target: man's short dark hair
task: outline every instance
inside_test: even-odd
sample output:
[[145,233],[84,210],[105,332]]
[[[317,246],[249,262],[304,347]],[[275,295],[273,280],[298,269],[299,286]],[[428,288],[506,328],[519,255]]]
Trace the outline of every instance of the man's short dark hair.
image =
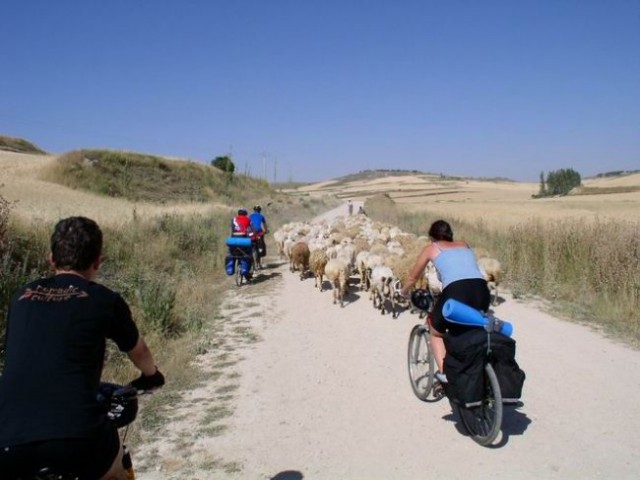
[[88,269],[94,261],[98,259],[101,253],[103,240],[102,233],[96,222],[86,217],[77,216],[63,219],[58,222],[51,237],[51,250],[53,262],[57,269],[82,271]]

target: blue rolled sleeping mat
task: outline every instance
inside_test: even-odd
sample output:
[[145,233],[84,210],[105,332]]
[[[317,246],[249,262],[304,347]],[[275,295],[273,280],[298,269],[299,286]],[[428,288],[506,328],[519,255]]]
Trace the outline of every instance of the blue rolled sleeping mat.
[[[485,327],[489,324],[490,319],[480,311],[461,302],[454,299],[448,299],[443,306],[442,313],[446,320],[453,323],[471,326]],[[510,322],[494,319],[494,324],[492,330],[510,337],[513,332],[513,326]]]
[[246,237],[228,237],[226,240],[226,245],[230,247],[251,247],[252,245],[252,241],[250,238]]

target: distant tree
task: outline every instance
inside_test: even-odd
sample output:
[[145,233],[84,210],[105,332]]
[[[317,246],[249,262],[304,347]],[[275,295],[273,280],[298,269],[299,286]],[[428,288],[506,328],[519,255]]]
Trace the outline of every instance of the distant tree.
[[549,172],[546,181],[546,195],[565,195],[574,188],[581,185],[581,178],[580,173],[570,168],[568,169],[562,169]]
[[231,175],[235,172],[235,166],[233,162],[229,156],[217,156],[211,161],[211,165]]
[[540,174],[540,187],[538,196],[545,196],[546,194],[546,188],[544,172],[543,170]]

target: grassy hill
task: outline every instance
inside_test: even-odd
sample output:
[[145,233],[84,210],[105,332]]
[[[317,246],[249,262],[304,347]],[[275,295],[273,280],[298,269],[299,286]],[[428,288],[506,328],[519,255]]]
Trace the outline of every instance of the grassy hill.
[[46,179],[74,189],[81,189],[113,197],[125,198],[133,201],[168,202],[216,202],[232,204],[249,201],[253,198],[273,198],[279,196],[266,181],[241,175],[230,175],[212,166],[189,161],[171,160],[161,157],[138,153],[106,150],[74,150],[60,156],[44,173]]
[[42,154],[46,154],[46,152],[38,147],[34,144],[24,139],[1,135],[0,136],[0,150],[21,153]]

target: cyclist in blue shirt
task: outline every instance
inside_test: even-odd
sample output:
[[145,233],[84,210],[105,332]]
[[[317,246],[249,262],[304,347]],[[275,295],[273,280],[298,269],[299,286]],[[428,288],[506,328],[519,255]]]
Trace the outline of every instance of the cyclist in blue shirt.
[[255,232],[260,232],[267,233],[268,231],[266,220],[265,216],[261,212],[261,206],[256,204],[253,208],[253,212],[250,216],[250,219],[252,227]]
[[251,226],[255,235],[255,242],[261,257],[264,257],[266,254],[266,245],[264,239],[264,235],[268,233],[268,229],[266,219],[261,212],[262,209],[260,205],[255,205],[253,208],[253,212],[250,217]]

